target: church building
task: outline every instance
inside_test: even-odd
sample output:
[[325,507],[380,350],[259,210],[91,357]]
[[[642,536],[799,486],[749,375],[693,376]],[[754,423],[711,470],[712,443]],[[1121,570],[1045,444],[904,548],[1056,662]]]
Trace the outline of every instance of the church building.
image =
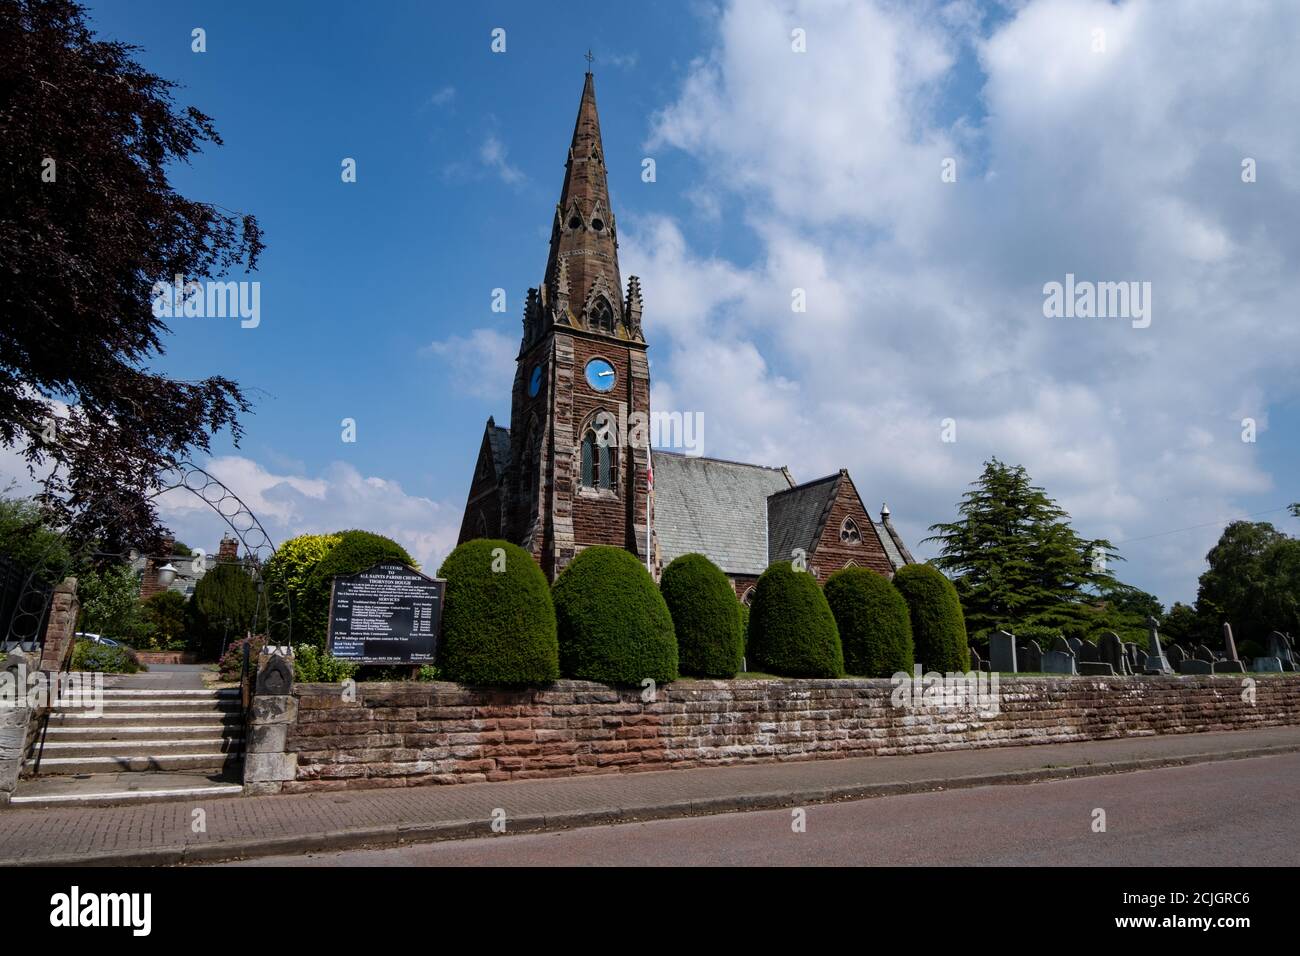
[[527,293],[508,429],[488,418],[458,539],[503,538],[531,552],[551,580],[585,546],[610,545],[625,548],[658,572],[675,557],[691,552],[705,554],[727,574],[741,599],[747,602],[758,577],[772,561],[799,559],[821,580],[842,567],[856,564],[888,575],[913,559],[891,523],[887,507],[873,522],[847,470],[798,485],[789,470],[649,449],[642,429],[617,427],[620,422],[650,421],[650,383],[640,281],[633,275],[623,284],[617,256],[617,223],[610,204],[592,73],[587,73],[570,146],[542,284]]

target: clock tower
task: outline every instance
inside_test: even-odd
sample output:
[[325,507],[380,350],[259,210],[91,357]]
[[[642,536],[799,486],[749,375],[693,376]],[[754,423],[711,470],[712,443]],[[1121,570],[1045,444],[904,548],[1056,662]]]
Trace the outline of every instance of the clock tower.
[[509,435],[489,421],[460,535],[460,539],[498,535],[529,550],[552,580],[581,549],[597,544],[624,547],[645,562],[647,543],[649,379],[647,348],[641,326],[642,302],[639,280],[632,276],[624,290],[617,257],[617,225],[610,203],[592,74],[587,72],[551,233],[543,284],[528,291],[513,389]]

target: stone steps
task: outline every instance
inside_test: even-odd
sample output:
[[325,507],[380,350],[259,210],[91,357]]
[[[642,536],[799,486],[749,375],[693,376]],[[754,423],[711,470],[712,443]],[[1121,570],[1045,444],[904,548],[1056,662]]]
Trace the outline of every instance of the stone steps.
[[18,792],[11,797],[11,805],[42,808],[109,806],[142,802],[192,802],[216,798],[242,795],[242,784],[220,774],[197,772],[138,772],[100,773],[88,776],[43,776],[23,781]]
[[216,736],[175,739],[52,741],[47,739],[43,747],[42,770],[51,759],[87,757],[108,757],[123,759],[180,754],[195,755],[223,755],[242,752],[243,736]]
[[139,755],[124,755],[73,757],[42,756],[37,772],[39,776],[109,773],[126,771],[135,772],[168,770],[177,771],[223,771],[235,763],[242,762],[242,753],[186,753]]

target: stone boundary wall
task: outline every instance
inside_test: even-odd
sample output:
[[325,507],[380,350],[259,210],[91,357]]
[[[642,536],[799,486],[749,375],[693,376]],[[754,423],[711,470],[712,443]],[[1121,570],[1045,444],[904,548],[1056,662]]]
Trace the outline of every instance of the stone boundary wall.
[[642,703],[640,689],[620,689],[579,681],[560,681],[543,690],[468,689],[452,683],[363,683],[355,685],[355,701],[344,701],[342,684],[294,684],[279,781],[259,793],[532,779],[594,773],[647,771],[756,762],[899,754],[1165,734],[1219,731],[1300,724],[1300,678],[1284,676],[1253,678],[1255,704],[1243,701],[1243,676],[1210,677],[1010,678],[1000,681],[999,714],[986,720],[954,712],[912,711],[892,706],[889,680],[756,680],[679,682],[659,688],[657,702]]

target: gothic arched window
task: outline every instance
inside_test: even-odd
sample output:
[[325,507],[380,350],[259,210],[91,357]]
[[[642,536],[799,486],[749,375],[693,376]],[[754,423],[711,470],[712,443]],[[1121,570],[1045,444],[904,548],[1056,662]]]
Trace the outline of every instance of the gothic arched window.
[[852,544],[860,544],[862,539],[858,527],[851,517],[846,517],[841,527],[840,534],[840,538],[842,542]]
[[581,483],[582,487],[613,490],[617,483],[617,449],[608,442],[608,436],[598,434],[594,429],[590,428],[585,432],[581,445]]
[[590,323],[591,328],[597,331],[612,332],[614,328],[614,318],[612,308],[607,300],[601,298],[596,301],[591,310]]
[[752,605],[755,593],[755,587],[749,587],[745,592],[742,598],[742,603],[748,606]]

